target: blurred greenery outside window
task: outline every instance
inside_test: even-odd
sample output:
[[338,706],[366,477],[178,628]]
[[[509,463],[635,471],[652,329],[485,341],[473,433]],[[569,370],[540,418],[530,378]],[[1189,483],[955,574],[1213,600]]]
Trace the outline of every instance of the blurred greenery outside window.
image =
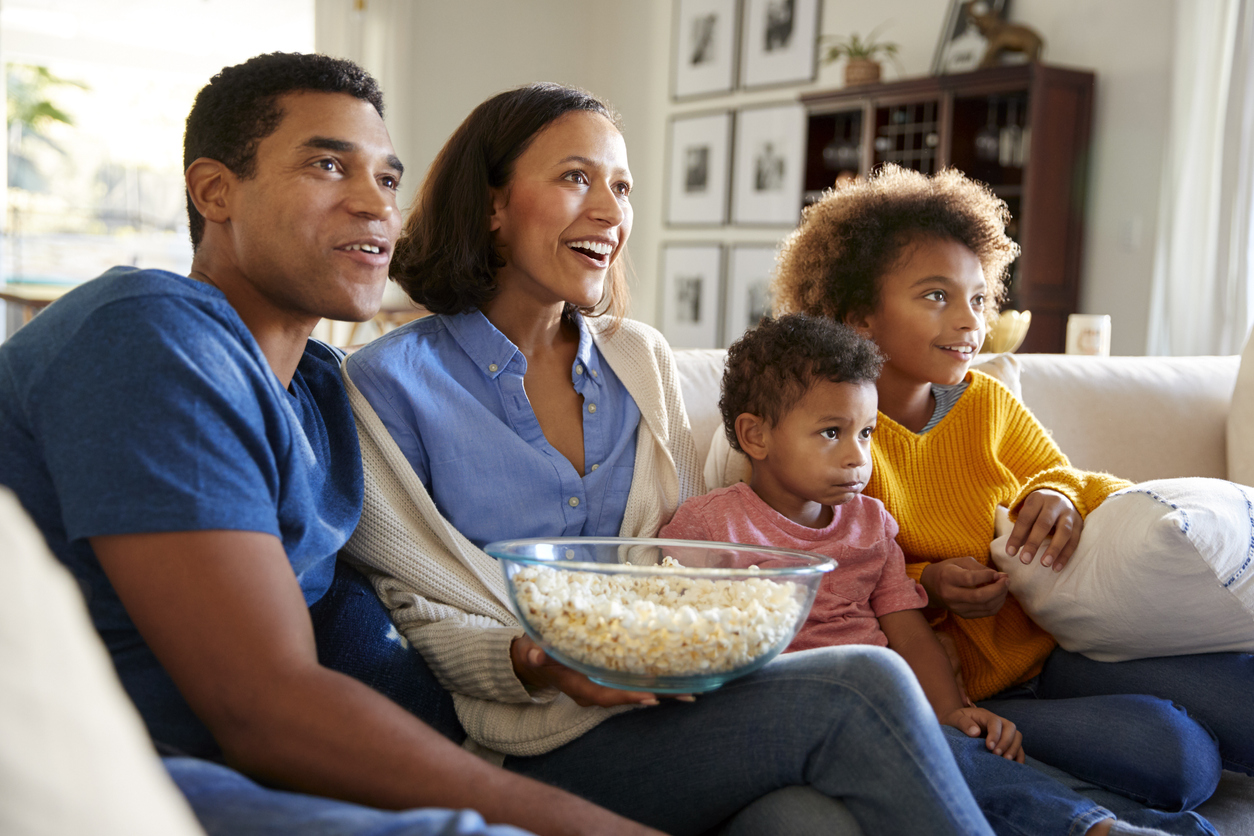
[[149,111],[185,113],[187,91],[163,89],[158,79],[143,81],[123,71],[93,75],[90,83],[48,67],[7,62],[7,196],[2,271],[6,283],[78,284],[119,263],[186,271],[190,263],[179,145],[154,152],[148,148],[144,116],[136,116],[132,136],[103,135],[100,125],[116,134],[116,115],[143,97]]

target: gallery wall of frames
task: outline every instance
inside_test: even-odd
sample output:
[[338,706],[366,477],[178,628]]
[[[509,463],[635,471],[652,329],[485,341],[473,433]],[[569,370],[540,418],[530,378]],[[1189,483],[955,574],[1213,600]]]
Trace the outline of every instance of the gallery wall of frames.
[[[658,324],[675,347],[725,348],[771,309],[769,282],[779,244],[800,220],[802,208],[838,182],[862,176],[889,162],[929,173],[950,165],[987,184],[1008,204],[1012,217],[1008,230],[1024,249],[1010,276],[1006,307],[1033,310],[1033,327],[1023,350],[1061,352],[1066,318],[1078,309],[1086,174],[1094,84],[1092,72],[1003,58],[993,66],[980,66],[988,42],[966,20],[962,0],[951,0],[929,76],[815,90],[822,0],[674,0],[663,241],[660,252]],[[1007,14],[1010,0],[991,0],[995,13]]]
[[807,114],[795,89],[816,79],[821,0],[675,0],[671,76],[672,110],[668,124],[665,217],[667,236],[661,248],[659,322],[668,339],[677,347],[706,348],[725,347],[770,310],[769,279],[779,241],[798,223],[802,207]]

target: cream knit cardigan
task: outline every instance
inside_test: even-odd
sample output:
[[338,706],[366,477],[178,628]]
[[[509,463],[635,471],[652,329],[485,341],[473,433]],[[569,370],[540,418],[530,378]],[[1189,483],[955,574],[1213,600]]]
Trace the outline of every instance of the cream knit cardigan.
[[[419,650],[443,686],[452,693],[458,716],[468,736],[467,746],[492,759],[541,754],[569,742],[624,708],[581,707],[554,689],[531,693],[514,674],[509,651],[513,640],[524,633],[509,608],[504,576],[496,560],[477,548],[440,515],[426,490],[382,423],[345,371],[343,375],[358,427],[366,480],[362,518],[346,549],[368,574],[401,633]],[[612,335],[605,320],[586,319],[594,341],[637,404],[640,412],[633,477],[620,536],[652,537],[686,499],[704,493],[702,473],[683,404],[674,356],[662,336],[647,325],[624,319]]]

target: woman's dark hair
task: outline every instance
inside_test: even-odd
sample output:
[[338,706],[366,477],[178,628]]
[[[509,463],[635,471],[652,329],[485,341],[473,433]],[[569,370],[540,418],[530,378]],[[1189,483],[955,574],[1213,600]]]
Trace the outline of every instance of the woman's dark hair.
[[806,209],[800,227],[789,236],[782,247],[772,287],[774,313],[801,312],[828,317],[840,322],[876,311],[879,299],[879,279],[902,259],[911,245],[928,238],[953,240],[969,248],[980,261],[988,287],[986,315],[992,317],[1005,293],[1005,279],[1009,266],[1019,254],[1019,247],[1004,232],[1010,217],[1006,204],[986,186],[950,168],[929,176],[888,163],[869,178],[827,192],[821,200]]
[[[277,99],[286,94],[300,92],[344,93],[370,103],[382,118],[384,108],[383,97],[375,80],[363,69],[350,61],[319,54],[271,53],[254,57],[240,64],[224,68],[199,92],[186,121],[183,160],[185,171],[198,157],[218,160],[242,180],[254,176],[256,152],[261,141],[278,129],[284,116]],[[188,194],[187,205],[193,249],[197,248],[203,236],[205,221]]]
[[837,383],[873,383],[878,379],[883,360],[875,344],[844,324],[819,316],[789,314],[776,319],[765,317],[758,326],[748,331],[728,349],[719,405],[727,438],[733,449],[741,450],[735,427],[736,417],[745,413],[757,416],[773,427],[801,400],[817,381],[825,380]]
[[[492,203],[491,190],[508,187],[516,161],[543,129],[570,112],[591,112],[603,116],[621,131],[619,116],[605,104],[585,91],[552,83],[534,83],[500,93],[477,106],[449,138],[431,166],[395,248],[390,274],[415,302],[435,313],[454,314],[483,307],[497,291],[496,274],[505,262],[495,248],[489,225]],[[616,318],[626,311],[625,249],[610,270],[606,312]],[[595,311],[580,309],[586,315]]]

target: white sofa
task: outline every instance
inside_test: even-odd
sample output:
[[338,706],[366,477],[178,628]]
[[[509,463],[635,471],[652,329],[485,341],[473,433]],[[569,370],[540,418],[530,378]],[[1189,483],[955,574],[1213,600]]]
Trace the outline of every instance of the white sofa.
[[[1028,354],[978,358],[1024,400],[1076,467],[1110,472],[1134,481],[1187,476],[1230,478],[1250,485],[1254,464],[1254,441],[1245,434],[1254,435],[1254,346],[1246,349],[1246,371],[1239,375],[1242,357],[1088,357],[1065,355]],[[677,350],[676,355],[684,398],[698,450],[703,462],[715,432],[723,432],[718,400],[725,350]],[[1254,836],[1254,778],[1226,771],[1218,792],[1200,809],[1224,836]],[[1232,428],[1228,425],[1234,402],[1240,418]],[[1233,399],[1239,376],[1242,385]]]

